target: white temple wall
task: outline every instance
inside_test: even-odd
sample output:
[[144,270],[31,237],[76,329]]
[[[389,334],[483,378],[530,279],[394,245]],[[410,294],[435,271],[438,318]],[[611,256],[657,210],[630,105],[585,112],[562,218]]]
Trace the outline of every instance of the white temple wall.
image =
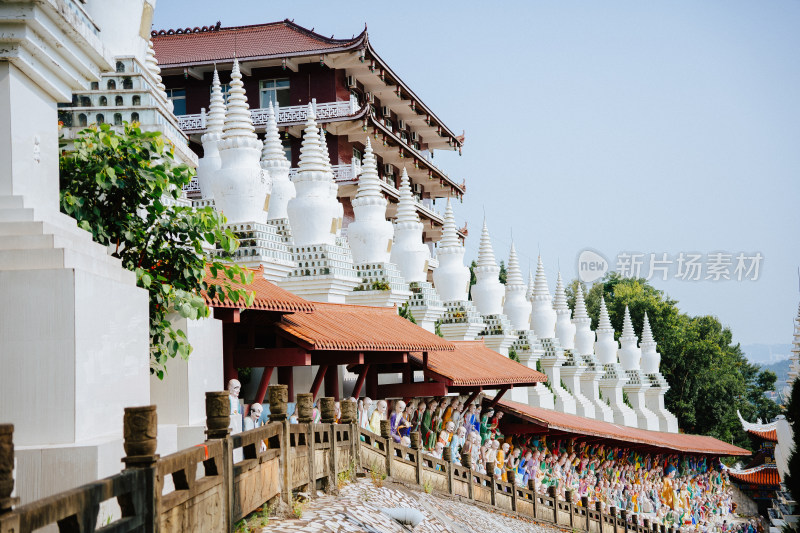
[[[177,425],[177,450],[201,443],[205,440],[204,430],[206,418],[205,411],[205,392],[224,390],[223,362],[222,322],[211,318],[192,320],[180,318],[172,322],[175,327],[184,330],[193,349],[187,361],[179,357],[168,360],[166,367],[166,374],[163,380],[159,380],[154,374],[150,378],[150,395],[151,403],[157,405],[159,423]],[[159,427],[159,444],[162,436],[161,426]]]
[[789,471],[788,463],[790,454],[795,448],[795,444],[793,440],[793,436],[791,427],[785,416],[781,415],[776,421],[776,430],[778,442],[775,448],[775,458],[781,480],[785,480],[785,476]]
[[24,73],[10,62],[0,62],[0,196],[24,195],[26,207],[37,207],[57,212],[59,208],[58,169],[58,138],[54,133],[58,119],[56,105],[52,98]]
[[151,26],[156,0],[95,0],[87,3],[86,10],[101,29],[106,30],[102,32],[103,45],[115,56],[127,56],[134,55],[144,64],[147,48],[146,40],[150,37]]

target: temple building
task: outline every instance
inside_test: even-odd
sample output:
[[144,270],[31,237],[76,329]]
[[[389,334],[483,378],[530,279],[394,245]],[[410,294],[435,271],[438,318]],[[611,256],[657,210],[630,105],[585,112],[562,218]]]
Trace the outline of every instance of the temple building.
[[[461,198],[466,187],[447,175],[434,161],[435,150],[461,150],[465,138],[454,133],[403,81],[374,50],[366,30],[348,40],[325,37],[288,20],[278,22],[237,27],[222,27],[219,23],[209,27],[153,31],[152,38],[164,84],[182,132],[189,137],[191,148],[202,157],[204,150],[203,136],[213,124],[209,91],[217,69],[222,83],[223,98],[228,99],[234,56],[238,60],[256,131],[259,135],[267,129],[270,104],[274,107],[283,149],[290,164],[290,177],[300,171],[302,139],[311,103],[318,124],[324,130],[332,172],[344,210],[343,228],[355,220],[354,201],[358,192],[358,175],[367,149],[366,138],[371,139],[380,193],[388,199],[387,216],[394,219],[399,203],[402,171],[406,169],[417,214],[424,225],[423,238],[428,244],[441,238],[445,218],[433,205],[437,198]],[[211,196],[198,182],[187,192],[195,199]]]

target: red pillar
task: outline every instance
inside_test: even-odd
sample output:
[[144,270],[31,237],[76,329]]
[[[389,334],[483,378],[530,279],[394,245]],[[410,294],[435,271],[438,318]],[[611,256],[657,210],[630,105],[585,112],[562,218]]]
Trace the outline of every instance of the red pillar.
[[357,400],[359,397],[362,389],[368,372],[371,364],[365,364],[362,369],[361,373],[360,373],[353,390],[353,395]]
[[254,401],[257,403],[263,403],[271,377],[274,371],[274,367],[265,367],[257,391],[256,396]]
[[315,377],[310,391],[313,395],[314,400],[316,400],[321,385],[328,368],[328,365],[320,365],[318,369],[317,373]]
[[288,402],[295,402],[295,397],[293,379],[293,367],[278,367],[278,383],[288,386]]
[[374,400],[378,400],[378,378],[377,367],[371,366],[367,374],[366,383],[367,388],[366,391],[367,396]]
[[338,365],[331,365],[325,375],[324,381],[325,383],[325,395],[329,397],[334,397],[336,401],[340,401],[340,395],[338,377]]
[[232,323],[223,323],[223,354],[224,376],[224,382],[222,386],[223,389],[227,389],[227,385],[230,380],[238,378],[238,373],[234,364],[234,352],[236,340],[236,325]]

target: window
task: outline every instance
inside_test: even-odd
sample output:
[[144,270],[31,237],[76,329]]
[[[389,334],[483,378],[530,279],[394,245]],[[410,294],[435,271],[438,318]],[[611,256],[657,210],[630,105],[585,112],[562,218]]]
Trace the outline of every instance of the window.
[[178,88],[176,89],[167,89],[166,92],[169,99],[172,100],[174,107],[173,113],[177,116],[186,114],[186,90],[183,88]]
[[279,78],[277,79],[262,80],[259,82],[260,102],[260,107],[264,108],[268,107],[270,102],[284,108],[289,105],[289,91],[290,83],[288,78]]
[[99,90],[99,83],[95,81],[94,81],[90,83],[91,90]]
[[108,105],[106,96],[101,96],[99,100],[99,105],[102,106],[106,106]]
[[104,115],[102,114],[97,114],[96,117],[96,123],[98,124],[102,124],[105,122]]
[[360,150],[354,147],[353,149],[353,153],[352,158],[355,162],[356,159],[360,164],[363,160],[363,152]]
[[121,124],[122,126],[122,114],[120,113],[114,113],[114,125],[120,126]]
[[83,113],[82,113],[78,115],[79,126],[83,127],[87,126],[87,115]]
[[123,89],[133,89],[133,85],[131,77],[127,77],[123,79]]
[[124,105],[122,96],[119,95],[115,97],[115,105],[118,106],[122,106]]
[[141,105],[141,96],[139,95],[134,95],[132,98],[132,104],[133,106],[137,106]]
[[131,122],[139,122],[139,116],[138,112],[135,112],[131,113]]
[[116,71],[117,73],[121,73],[125,72],[125,66],[123,62],[119,61],[117,61],[116,64]]
[[108,80],[107,85],[107,89],[110,90],[116,90],[116,84],[115,80],[111,79],[112,80]]
[[292,160],[292,152],[290,139],[287,138],[282,140],[282,145],[286,159],[291,162]]
[[92,103],[90,98],[86,96],[81,96],[81,106],[86,107],[91,107]]

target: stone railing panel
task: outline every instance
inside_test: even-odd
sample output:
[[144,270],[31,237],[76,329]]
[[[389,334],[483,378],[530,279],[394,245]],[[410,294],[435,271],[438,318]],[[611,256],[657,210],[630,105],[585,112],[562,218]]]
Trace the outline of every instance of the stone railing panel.
[[283,441],[282,423],[271,423],[264,426],[243,432],[232,436],[232,449],[241,449],[244,458],[234,465],[233,509],[232,514],[233,520],[238,520],[245,516],[279,494],[281,488],[280,461],[281,445]]

